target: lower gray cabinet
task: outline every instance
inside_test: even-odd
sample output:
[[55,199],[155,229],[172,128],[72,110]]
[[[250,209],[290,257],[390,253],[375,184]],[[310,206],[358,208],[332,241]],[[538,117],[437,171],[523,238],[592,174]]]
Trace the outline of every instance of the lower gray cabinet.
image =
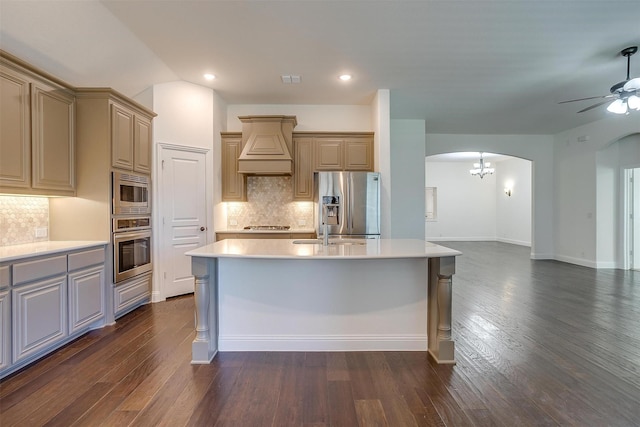
[[92,323],[102,318],[105,314],[104,294],[105,284],[105,274],[104,267],[101,265],[96,267],[86,269],[73,272],[68,274],[69,296],[69,333],[71,334],[88,326]]
[[10,315],[10,298],[11,294],[8,290],[0,291],[0,371],[11,364],[10,357],[11,359],[11,331],[10,324],[11,326]]
[[54,344],[67,336],[67,276],[64,274],[12,289],[13,315],[13,363],[23,360]]
[[103,325],[106,311],[106,281],[105,264],[106,256],[104,244],[90,248],[34,257],[14,261],[13,263],[0,266],[0,379],[52,351],[94,327]]

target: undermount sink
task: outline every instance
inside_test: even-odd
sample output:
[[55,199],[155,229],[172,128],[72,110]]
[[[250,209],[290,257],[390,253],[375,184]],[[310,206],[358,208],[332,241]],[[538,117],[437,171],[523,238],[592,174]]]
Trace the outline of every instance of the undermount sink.
[[[329,245],[365,245],[366,243],[365,239],[329,239]],[[302,240],[294,240],[292,244],[311,244],[322,245],[323,243],[321,239],[304,239]]]

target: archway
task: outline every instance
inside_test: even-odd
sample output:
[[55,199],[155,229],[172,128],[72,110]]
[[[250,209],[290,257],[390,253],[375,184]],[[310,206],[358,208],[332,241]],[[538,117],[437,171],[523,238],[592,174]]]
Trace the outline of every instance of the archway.
[[455,240],[466,241],[483,240],[498,241],[532,247],[532,162],[521,158],[490,153],[483,154],[484,159],[493,163],[494,173],[483,177],[471,176],[469,170],[479,159],[479,152],[459,152],[427,156],[425,160],[425,183],[428,193],[435,194],[435,200],[431,203],[432,215],[425,219],[425,239],[434,241]]

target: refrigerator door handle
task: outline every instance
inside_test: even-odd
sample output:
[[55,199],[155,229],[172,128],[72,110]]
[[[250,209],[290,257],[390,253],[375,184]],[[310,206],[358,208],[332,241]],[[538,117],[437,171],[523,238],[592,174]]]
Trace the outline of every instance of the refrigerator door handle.
[[354,213],[353,215],[355,206],[354,199],[352,192],[352,190],[354,187],[353,178],[353,174],[349,174],[349,178],[347,190],[347,198],[349,206],[348,217],[349,224],[348,229],[349,234],[353,233],[354,225],[354,219],[353,221]]

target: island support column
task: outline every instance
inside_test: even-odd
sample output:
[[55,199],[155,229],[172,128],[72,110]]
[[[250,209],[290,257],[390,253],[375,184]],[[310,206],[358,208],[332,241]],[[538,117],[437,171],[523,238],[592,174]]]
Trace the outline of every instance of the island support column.
[[454,351],[454,342],[451,335],[452,289],[452,276],[455,272],[455,257],[444,257],[440,258],[428,258],[428,320],[427,324],[428,334],[428,351],[438,364],[455,364]]
[[206,364],[210,363],[217,353],[217,304],[216,300],[217,296],[217,259],[192,257],[192,272],[195,284],[194,289],[195,300],[196,328],[196,336],[192,344],[192,364]]

